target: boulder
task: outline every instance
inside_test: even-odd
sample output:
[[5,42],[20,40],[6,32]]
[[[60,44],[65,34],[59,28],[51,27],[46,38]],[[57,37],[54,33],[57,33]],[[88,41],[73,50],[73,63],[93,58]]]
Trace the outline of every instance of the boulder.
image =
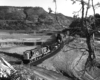
[[5,77],[6,78],[10,76],[11,75],[17,71],[13,68],[14,67],[10,65],[4,58],[0,58],[0,78]]

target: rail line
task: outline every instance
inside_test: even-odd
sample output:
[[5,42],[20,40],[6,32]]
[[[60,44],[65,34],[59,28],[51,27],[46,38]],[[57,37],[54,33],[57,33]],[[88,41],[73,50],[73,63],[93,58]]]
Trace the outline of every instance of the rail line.
[[37,65],[41,63],[45,60],[55,55],[56,54],[63,48],[64,44],[63,42],[62,42],[57,50],[56,49],[53,51],[52,51],[49,53],[45,55],[41,58],[35,61],[30,62],[29,64],[32,65]]
[[[66,40],[65,41],[66,37],[65,35],[67,30],[65,30],[59,33],[57,33],[57,35],[52,37],[52,38],[48,43],[48,41],[43,44],[45,45],[41,45],[41,46],[38,50],[38,46],[36,49],[38,51],[32,50],[34,51],[30,50],[27,54],[27,50],[26,53],[24,52],[26,56],[24,56],[25,58],[23,58],[23,60],[24,61],[29,61],[28,64],[31,65],[35,65],[33,66],[40,64],[41,63],[48,58],[52,57],[53,56],[59,52],[60,50],[61,52],[61,50],[64,46],[65,44],[71,42],[69,41],[73,41],[73,40],[71,37],[70,40]],[[49,46],[49,49],[50,50],[48,53],[48,49],[46,49],[47,51],[46,55],[45,52],[42,52],[43,47],[44,47],[48,48],[47,46]],[[26,60],[24,60],[24,59],[26,58]]]

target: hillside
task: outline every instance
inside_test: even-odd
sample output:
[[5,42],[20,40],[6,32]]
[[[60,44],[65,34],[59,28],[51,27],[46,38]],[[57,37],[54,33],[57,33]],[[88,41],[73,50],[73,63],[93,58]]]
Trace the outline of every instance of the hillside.
[[39,31],[44,30],[60,30],[64,28],[61,25],[60,27],[61,24],[67,28],[71,22],[72,22],[73,18],[62,15],[64,14],[58,13],[56,18],[55,14],[51,13],[50,14],[43,9],[44,8],[38,7],[21,7],[5,6],[0,6],[0,30],[41,30]]

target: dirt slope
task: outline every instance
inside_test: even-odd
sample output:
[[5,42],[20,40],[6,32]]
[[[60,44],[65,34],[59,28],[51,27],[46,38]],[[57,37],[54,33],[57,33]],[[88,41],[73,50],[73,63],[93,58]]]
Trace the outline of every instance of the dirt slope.
[[[50,70],[58,71],[59,72],[63,72],[65,76],[66,75],[69,76],[73,78],[76,77],[80,79],[81,80],[93,80],[91,79],[99,80],[100,78],[100,69],[97,67],[95,67],[90,70],[87,68],[87,70],[85,74],[83,76],[85,66],[85,62],[86,62],[88,56],[88,52],[86,50],[86,45],[84,40],[79,39],[75,39],[75,40],[64,46],[64,48],[56,55],[46,60],[42,63],[37,66],[41,66],[44,67]],[[96,55],[99,54],[98,50],[97,52],[96,50]],[[97,58],[98,56],[98,60],[99,62],[100,58],[98,55]]]
[[38,7],[20,7],[4,6],[0,6],[0,29],[5,30],[59,30],[63,28],[64,27],[60,26],[58,22],[60,22],[63,26],[68,27],[70,23],[71,23],[73,19],[70,17],[64,16],[63,14],[59,13],[58,12],[57,17],[58,21],[56,21],[56,17],[55,14],[52,13],[50,14],[43,9],[44,8]]

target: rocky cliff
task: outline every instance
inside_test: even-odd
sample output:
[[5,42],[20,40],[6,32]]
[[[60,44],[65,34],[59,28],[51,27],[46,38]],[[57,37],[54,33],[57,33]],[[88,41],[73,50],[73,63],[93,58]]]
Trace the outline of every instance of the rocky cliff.
[[73,18],[62,15],[64,14],[58,13],[56,16],[55,14],[46,12],[43,8],[39,7],[19,7],[5,6],[1,6],[0,9],[0,29],[3,30],[60,30],[66,27],[67,28],[71,22],[72,22]]

